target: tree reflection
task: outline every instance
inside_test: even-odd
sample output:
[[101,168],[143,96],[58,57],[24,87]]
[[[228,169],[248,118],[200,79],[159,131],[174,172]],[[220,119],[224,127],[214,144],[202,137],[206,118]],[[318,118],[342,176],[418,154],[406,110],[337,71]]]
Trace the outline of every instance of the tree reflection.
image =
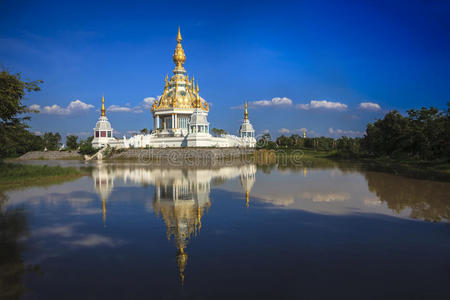
[[26,272],[31,270],[32,268],[26,267],[22,258],[21,255],[24,249],[20,239],[25,237],[29,234],[26,217],[23,207],[9,210],[5,210],[4,208],[7,198],[3,192],[0,192],[0,299],[20,299],[23,295],[25,291],[23,280]]
[[365,172],[364,175],[368,183],[369,190],[375,193],[380,200],[387,203],[388,207],[398,213],[405,209],[410,208],[411,212],[410,217],[423,220],[436,222],[445,220],[450,221],[450,203],[447,198],[450,194],[450,183],[414,179],[397,176],[384,173],[372,172]]

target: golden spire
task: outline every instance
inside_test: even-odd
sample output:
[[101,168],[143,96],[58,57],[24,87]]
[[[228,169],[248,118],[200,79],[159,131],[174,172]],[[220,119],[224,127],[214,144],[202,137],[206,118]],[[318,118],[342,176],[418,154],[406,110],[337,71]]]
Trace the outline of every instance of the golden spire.
[[307,130],[303,129],[303,138],[306,138],[306,131]]
[[178,26],[178,30],[177,39],[176,39],[178,43],[181,43],[182,39],[182,37],[180,31],[180,26]]
[[248,116],[247,105],[247,101],[245,101],[245,107],[244,116],[244,120],[248,120]]
[[183,49],[181,43],[182,39],[180,31],[180,27],[178,28],[177,41],[177,45],[173,55],[173,60],[177,68],[183,69],[183,65],[186,59],[186,57]]
[[193,74],[192,83],[192,90],[194,93],[195,89],[195,78]]
[[246,191],[246,206],[248,209],[249,205],[249,191]]
[[198,82],[197,80],[196,96],[196,103],[195,107],[197,108],[201,108],[201,99],[199,95],[199,87]]
[[104,100],[105,102],[104,97],[104,96],[102,93],[102,103],[101,112],[101,116],[104,117],[105,115],[105,109]]

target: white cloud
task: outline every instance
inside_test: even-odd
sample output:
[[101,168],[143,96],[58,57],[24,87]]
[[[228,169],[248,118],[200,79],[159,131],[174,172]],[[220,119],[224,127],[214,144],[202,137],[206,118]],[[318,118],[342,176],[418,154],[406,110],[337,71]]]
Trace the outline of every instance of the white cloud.
[[297,129],[293,129],[292,132],[299,133],[303,133],[303,131],[308,132],[308,129],[306,128],[299,128]]
[[329,128],[329,132],[331,135],[338,136],[348,136],[355,137],[362,136],[363,134],[362,132],[358,131],[349,130],[335,129],[331,127]]
[[134,106],[132,107],[130,103],[126,103],[125,106],[116,105],[112,105],[106,110],[109,112],[124,112],[139,113],[143,113],[150,110],[155,100],[159,99],[162,96],[157,96],[159,97],[147,97],[143,99],[140,105]]
[[297,104],[295,108],[304,110],[315,109],[324,109],[341,110],[345,110],[349,107],[347,105],[339,102],[335,102],[324,100],[311,100],[310,103],[306,104]]
[[155,97],[148,97],[144,98],[142,102],[142,106],[145,108],[150,109],[156,99]]
[[371,102],[363,102],[359,104],[359,108],[362,109],[371,110],[378,111],[376,110],[381,110],[381,106],[379,104]]
[[41,110],[39,105],[35,104],[31,105],[30,108],[40,110],[41,113],[45,114],[66,115],[67,115],[79,112],[84,112],[94,108],[94,106],[90,104],[85,103],[79,100],[75,100],[75,101],[70,102],[70,104],[65,108],[55,104],[51,106],[44,106]]
[[[262,100],[252,101],[248,102],[248,106],[249,108],[262,107],[283,107],[292,106],[293,103],[292,100],[286,97],[276,97],[269,100]],[[244,105],[240,105],[238,106],[232,106],[231,109],[244,109]]]
[[278,133],[282,134],[286,134],[290,132],[290,130],[286,128],[282,128],[278,130]]
[[114,105],[112,105],[107,108],[108,113],[109,112],[131,112],[132,110],[132,108],[124,106]]
[[291,106],[292,104],[292,100],[286,97],[276,97],[269,100],[261,100],[253,101],[249,102],[249,106],[258,106],[262,107],[273,106]]

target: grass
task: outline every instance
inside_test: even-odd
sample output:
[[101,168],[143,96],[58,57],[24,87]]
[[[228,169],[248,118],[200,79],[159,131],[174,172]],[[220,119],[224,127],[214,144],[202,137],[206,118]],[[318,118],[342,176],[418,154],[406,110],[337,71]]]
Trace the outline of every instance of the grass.
[[0,187],[6,187],[18,185],[29,185],[38,184],[40,185],[53,184],[77,178],[86,174],[83,171],[76,168],[70,167],[31,165],[8,163],[2,162],[4,163],[0,163]]

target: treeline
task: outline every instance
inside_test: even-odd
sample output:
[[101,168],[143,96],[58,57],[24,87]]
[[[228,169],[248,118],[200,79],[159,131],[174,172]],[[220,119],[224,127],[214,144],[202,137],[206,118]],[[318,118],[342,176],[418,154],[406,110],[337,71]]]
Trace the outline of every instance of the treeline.
[[54,151],[58,150],[62,151],[69,150],[76,150],[82,154],[92,154],[96,151],[91,144],[93,137],[90,137],[84,140],[78,140],[78,137],[74,135],[70,135],[66,137],[66,144],[64,148],[62,148],[61,136],[59,133],[47,132],[42,135],[36,135],[30,132],[25,128],[21,127],[13,128],[6,128],[0,124],[0,136],[2,141],[5,141],[0,146],[0,157],[18,157],[30,151]]
[[368,124],[365,135],[361,138],[342,137],[337,139],[325,137],[309,138],[303,138],[299,135],[295,134],[288,137],[283,135],[273,141],[269,134],[265,134],[258,140],[257,147],[267,149],[306,149],[331,152],[335,156],[351,158],[366,157],[385,157],[398,159],[433,160],[450,159],[450,102],[446,111],[441,111],[434,107],[417,110],[413,109],[408,111],[406,116],[401,115],[398,111],[392,111],[386,114],[384,118]]
[[[31,118],[27,114],[35,112],[21,103],[27,92],[39,91],[42,81],[22,81],[20,74],[12,74],[5,70],[0,71],[0,159],[7,157],[16,157],[30,151],[55,150],[60,150],[62,145],[61,140],[61,136],[59,133],[47,132],[42,135],[36,135],[30,132],[27,122]],[[73,150],[78,150],[83,154],[91,154],[96,151],[91,144],[93,137],[83,140],[78,141],[78,137],[72,135],[67,137],[66,142],[67,146],[66,149]]]

